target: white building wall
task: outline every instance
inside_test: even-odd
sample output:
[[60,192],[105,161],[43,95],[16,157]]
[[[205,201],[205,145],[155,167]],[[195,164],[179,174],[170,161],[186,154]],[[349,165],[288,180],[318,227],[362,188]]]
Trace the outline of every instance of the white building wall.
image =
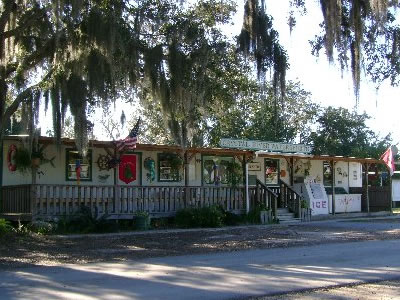
[[[164,152],[160,151],[143,151],[137,150],[128,155],[137,155],[137,179],[131,183],[127,184],[119,180],[119,169],[100,170],[97,164],[97,161],[100,155],[108,155],[104,148],[92,147],[92,177],[91,181],[80,180],[81,185],[114,185],[114,173],[116,174],[117,184],[125,186],[136,186],[140,185],[151,186],[184,186],[184,169],[181,170],[181,180],[178,182],[162,182],[158,181],[159,176],[158,171],[158,154]],[[66,179],[66,150],[74,147],[62,145],[59,151],[55,145],[48,145],[43,151],[46,159],[50,159],[54,157],[53,163],[55,167],[48,163],[40,165],[36,179],[37,184],[65,184],[67,185],[76,184],[76,181],[70,181]],[[3,150],[3,178],[2,185],[7,185],[32,184],[32,176],[30,172],[23,174],[18,171],[12,172],[8,170],[7,163],[7,155],[10,144],[15,144],[18,148],[22,147],[22,143],[14,140],[5,140]],[[198,152],[192,159],[189,166],[189,186],[202,186],[202,155]],[[147,176],[148,170],[144,168],[144,160],[148,157],[152,158],[155,162],[155,180],[151,182]]]
[[[319,160],[310,160],[311,164],[310,170],[309,171],[309,175],[305,177],[305,182],[314,183],[323,183],[323,161]],[[303,166],[304,165],[306,164],[307,160],[303,160],[304,162]]]
[[348,164],[347,162],[339,161],[335,163],[335,186],[337,187],[341,187],[345,189],[348,193],[349,183],[349,178],[348,174],[349,174]]
[[349,165],[349,170],[348,174],[349,178],[349,186],[352,187],[362,187],[362,164],[360,163],[354,162],[350,162]]

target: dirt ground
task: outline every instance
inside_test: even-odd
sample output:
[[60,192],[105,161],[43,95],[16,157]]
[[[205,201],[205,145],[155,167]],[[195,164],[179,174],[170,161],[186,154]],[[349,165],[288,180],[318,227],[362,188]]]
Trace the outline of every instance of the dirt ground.
[[250,298],[248,300],[317,300],[321,299],[332,300],[341,300],[345,299],[350,300],[393,300],[400,299],[400,280],[395,280],[393,281],[385,281],[374,283],[369,283],[349,286],[341,287],[335,287],[327,289],[320,289],[298,293],[294,293],[277,296]]
[[400,218],[395,219],[351,221],[342,222],[336,221],[303,223],[299,225],[282,225],[246,226],[212,229],[181,230],[134,232],[115,234],[68,236],[45,236],[37,234],[13,237],[9,236],[0,240],[0,269],[5,269],[38,265],[53,265],[67,263],[85,263],[92,262],[133,260],[151,257],[210,253],[251,249],[304,246],[318,244],[370,240],[395,239],[400,238]]

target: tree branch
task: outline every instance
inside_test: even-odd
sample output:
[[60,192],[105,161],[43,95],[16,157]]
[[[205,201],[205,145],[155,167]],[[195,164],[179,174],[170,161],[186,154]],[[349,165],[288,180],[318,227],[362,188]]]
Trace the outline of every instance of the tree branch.
[[29,87],[20,93],[18,95],[14,100],[7,108],[4,113],[1,117],[0,130],[0,135],[3,133],[6,123],[17,110],[20,105],[32,92],[36,90],[40,90],[43,83],[47,81],[51,76],[54,70],[50,70],[46,75],[40,82],[35,85]]
[[34,14],[32,15],[28,18],[28,21],[17,27],[7,31],[0,31],[0,38],[3,39],[9,38],[17,35],[25,29],[30,26],[34,24],[40,19],[46,17],[45,13],[43,11],[39,10],[32,13]]
[[11,0],[3,0],[3,4],[4,10],[1,14],[0,17],[0,33],[3,33],[4,31],[5,26],[8,20],[11,13],[15,7],[16,6],[15,1]]

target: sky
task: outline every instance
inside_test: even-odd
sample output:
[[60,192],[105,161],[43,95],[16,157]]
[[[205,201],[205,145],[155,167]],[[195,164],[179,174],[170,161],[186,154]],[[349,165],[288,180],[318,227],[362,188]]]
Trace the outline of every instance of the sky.
[[[356,107],[356,99],[354,95],[351,74],[347,72],[342,74],[338,65],[330,65],[322,51],[319,58],[312,56],[309,42],[320,30],[319,25],[322,21],[322,15],[319,5],[319,1],[313,0],[307,0],[307,16],[297,16],[297,24],[291,34],[287,22],[289,7],[289,0],[265,0],[267,11],[273,18],[273,26],[279,33],[280,42],[288,52],[290,68],[287,74],[287,79],[301,82],[305,90],[311,92],[313,101],[324,106],[344,107],[350,110],[356,109],[358,113],[366,112],[372,118],[366,123],[373,131],[383,137],[392,132],[393,144],[400,143],[400,131],[398,123],[400,104],[398,97],[399,89],[384,83],[377,92],[374,84],[362,77],[359,102]],[[233,23],[223,29],[226,35],[235,36],[239,34],[242,26],[244,0],[237,0],[238,11],[233,19]],[[135,111],[135,108],[122,103],[116,103],[113,119],[118,120],[123,109],[129,119],[129,112]],[[109,139],[102,130],[102,126],[95,126],[94,134],[99,139]],[[42,125],[42,134],[51,127],[51,123]],[[121,136],[128,135],[129,128],[125,126]]]

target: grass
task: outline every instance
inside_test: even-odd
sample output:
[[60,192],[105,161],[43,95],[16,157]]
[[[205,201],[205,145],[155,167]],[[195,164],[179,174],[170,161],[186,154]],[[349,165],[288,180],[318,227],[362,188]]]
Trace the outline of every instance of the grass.
[[393,208],[393,213],[398,214],[400,214],[400,208]]

